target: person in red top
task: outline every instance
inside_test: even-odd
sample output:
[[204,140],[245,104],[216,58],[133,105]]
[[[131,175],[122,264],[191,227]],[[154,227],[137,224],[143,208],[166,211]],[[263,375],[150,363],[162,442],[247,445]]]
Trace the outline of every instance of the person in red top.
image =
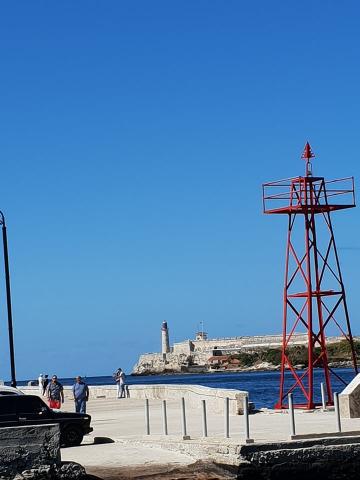
[[47,395],[49,402],[49,407],[55,409],[59,409],[61,408],[61,404],[64,403],[64,398],[63,387],[61,383],[58,380],[56,375],[52,375],[52,379],[47,388]]

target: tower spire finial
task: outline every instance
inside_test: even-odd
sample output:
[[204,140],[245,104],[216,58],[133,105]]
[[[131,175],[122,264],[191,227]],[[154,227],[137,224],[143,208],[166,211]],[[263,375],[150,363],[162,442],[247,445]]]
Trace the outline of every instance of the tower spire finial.
[[302,159],[306,159],[306,176],[311,176],[312,174],[311,163],[310,159],[316,156],[313,153],[310,145],[308,141],[305,146],[301,157]]

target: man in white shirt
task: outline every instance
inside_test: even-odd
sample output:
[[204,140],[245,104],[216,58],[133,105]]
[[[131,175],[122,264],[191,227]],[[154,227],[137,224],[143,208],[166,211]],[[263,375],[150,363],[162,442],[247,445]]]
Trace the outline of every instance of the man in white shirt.
[[43,374],[40,374],[38,378],[38,386],[40,395],[44,394],[43,393],[43,383],[44,381]]
[[125,398],[125,375],[121,368],[117,368],[119,369],[115,372],[115,379],[117,386],[117,398]]
[[120,398],[125,398],[125,375],[123,371],[121,369],[120,376]]

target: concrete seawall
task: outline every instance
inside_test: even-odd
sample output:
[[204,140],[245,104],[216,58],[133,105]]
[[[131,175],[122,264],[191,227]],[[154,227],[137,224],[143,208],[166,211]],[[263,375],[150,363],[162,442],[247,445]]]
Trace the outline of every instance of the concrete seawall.
[[[185,398],[186,405],[190,408],[201,408],[201,400],[206,400],[207,411],[210,413],[222,414],[224,410],[224,399],[228,397],[230,400],[230,414],[235,415],[243,414],[243,398],[248,395],[249,392],[232,389],[226,389],[214,388],[196,385],[162,385],[129,385],[130,398],[139,399],[160,400],[171,400]],[[115,398],[117,394],[115,385],[89,386],[90,398]],[[19,387],[23,392],[29,394],[38,394],[38,387]],[[64,386],[65,398],[71,398],[72,394],[70,386]]]
[[221,414],[224,410],[224,402],[225,398],[230,398],[230,414],[238,415],[243,413],[243,400],[249,392],[232,389],[220,389],[194,385],[134,385],[130,387],[130,394],[132,398],[143,399],[179,399],[184,397],[187,405],[191,408],[201,408],[201,400],[206,400],[207,410],[211,413]]

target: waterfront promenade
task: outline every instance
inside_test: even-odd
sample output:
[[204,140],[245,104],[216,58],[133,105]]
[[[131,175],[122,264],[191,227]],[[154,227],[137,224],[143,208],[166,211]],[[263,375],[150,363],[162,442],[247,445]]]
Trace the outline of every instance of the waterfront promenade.
[[[97,475],[101,478],[144,478],[156,474],[160,476],[172,471],[168,478],[185,478],[173,472],[185,469],[195,469],[197,461],[222,463],[229,466],[238,462],[239,448],[244,442],[244,416],[230,415],[230,438],[224,438],[224,418],[222,414],[208,413],[208,438],[202,438],[201,414],[198,409],[187,409],[187,423],[190,440],[181,440],[181,419],[180,402],[176,400],[169,400],[167,405],[169,436],[162,435],[162,416],[160,400],[150,400],[150,414],[151,436],[145,435],[144,400],[137,399],[93,398],[88,401],[88,413],[92,415],[93,433],[85,437],[81,446],[72,448],[62,449],[62,459],[66,461],[74,461],[83,465],[90,474]],[[256,444],[284,441],[289,441],[290,429],[289,414],[271,411],[264,411],[250,415],[250,435]],[[336,421],[334,411],[325,411],[317,410],[312,412],[299,411],[295,413],[297,434],[322,434],[336,432]],[[342,419],[342,432],[360,431],[360,419]],[[67,394],[63,410],[73,410],[73,403]],[[212,473],[211,478],[231,478],[228,473],[223,477],[218,473]],[[209,478],[194,475],[186,478]]]

